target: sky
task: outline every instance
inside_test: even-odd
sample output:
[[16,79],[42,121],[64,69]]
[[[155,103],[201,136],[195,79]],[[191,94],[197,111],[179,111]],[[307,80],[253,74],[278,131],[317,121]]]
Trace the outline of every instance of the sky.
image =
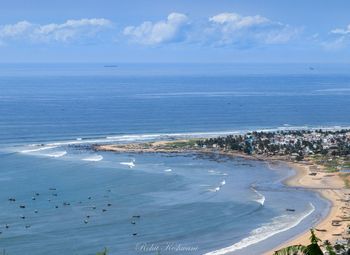
[[114,63],[350,63],[350,1],[346,0],[186,0],[63,0],[56,1],[37,0],[0,0],[0,63],[53,63],[70,62],[89,63],[93,62]]

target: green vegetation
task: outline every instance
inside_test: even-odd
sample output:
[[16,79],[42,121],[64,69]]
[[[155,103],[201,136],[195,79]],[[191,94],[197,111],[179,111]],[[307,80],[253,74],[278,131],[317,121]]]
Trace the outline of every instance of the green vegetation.
[[[283,248],[277,251],[275,251],[274,255],[322,255],[324,254],[321,249],[319,245],[320,240],[315,234],[313,230],[314,229],[311,229],[310,244],[306,246],[302,245],[295,245]],[[331,244],[327,239],[323,244],[324,249],[325,247],[326,253],[328,255],[349,255],[350,253],[350,249],[348,249],[343,245],[339,244],[335,244],[333,247]]]
[[108,252],[107,248],[103,248],[105,249],[101,252],[97,252],[96,255],[107,255],[108,253]]
[[190,149],[195,147],[199,140],[200,139],[190,139],[192,140],[182,141],[177,141],[169,142],[164,145],[162,145],[163,148],[168,149]]
[[348,155],[346,156],[337,156],[319,155],[313,155],[309,157],[313,162],[319,165],[323,165],[324,166],[326,171],[331,172],[337,172],[342,169],[349,169],[350,159]]
[[296,254],[305,255],[323,255],[323,253],[321,249],[318,244],[319,241],[321,241],[320,239],[316,237],[313,230],[311,228],[310,232],[311,232],[310,240],[310,244],[306,246],[300,245],[296,245],[287,247],[282,249],[275,252],[274,255],[298,255]]
[[328,255],[336,255],[336,252],[335,252],[333,247],[329,241],[327,239],[324,243],[324,245],[326,249],[326,250],[328,253]]

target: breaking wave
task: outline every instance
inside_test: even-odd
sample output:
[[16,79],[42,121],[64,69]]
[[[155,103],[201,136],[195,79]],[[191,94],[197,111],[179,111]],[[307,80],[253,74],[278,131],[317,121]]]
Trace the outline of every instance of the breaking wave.
[[30,153],[42,151],[56,148],[59,146],[46,146],[32,145],[28,146],[31,147],[37,147],[34,149],[27,149],[19,151],[21,153]]
[[226,183],[226,181],[224,180],[219,183],[219,186],[216,187],[211,189],[208,189],[208,191],[212,192],[216,192],[220,191],[220,190]]
[[57,151],[59,152],[55,152],[48,154],[39,154],[39,156],[45,156],[54,158],[58,158],[63,156],[67,154],[67,152],[65,151]]
[[211,192],[216,192],[220,191],[221,187],[219,186],[212,189],[207,190]]
[[[160,140],[186,139],[191,138],[207,138],[228,135],[243,134],[254,130],[248,129],[238,129],[236,130],[205,132],[172,133],[141,134],[115,135],[108,136],[90,137],[78,137],[74,139],[70,140],[57,141],[51,142],[44,144],[32,144],[26,147],[23,151],[23,146],[17,147],[12,147],[11,151],[15,152],[28,153],[55,148],[59,146],[77,145],[84,144],[93,144],[119,142],[121,143],[130,142],[155,141]],[[269,132],[285,130],[300,130],[304,129],[313,130],[321,128],[325,130],[337,130],[345,128],[350,128],[345,126],[316,126],[312,127],[308,126],[299,126],[283,125],[283,126],[272,128],[263,128],[255,130],[261,132]],[[222,175],[226,175],[223,172]],[[219,174],[219,173],[212,173],[215,174]]]
[[220,171],[210,170],[208,170],[209,175],[219,175],[226,176],[229,174]]
[[135,166],[135,162],[134,164],[135,160],[133,160],[129,162],[120,162],[121,165],[124,165],[129,167],[130,168],[136,167]]
[[96,155],[89,157],[81,159],[84,161],[89,161],[94,162],[101,161],[103,158],[103,156],[99,155]]
[[251,190],[255,193],[257,197],[254,201],[258,202],[260,204],[263,206],[265,202],[266,198],[265,196],[255,189],[256,188],[251,187]]
[[271,222],[264,224],[260,227],[252,231],[248,237],[244,238],[240,241],[228,247],[223,248],[215,251],[209,252],[203,255],[221,255],[236,251],[237,250],[242,249],[254,244],[258,243],[271,237],[277,234],[288,230],[296,226],[301,223],[301,222],[315,211],[315,208],[311,202],[310,204],[310,208],[302,214],[296,215],[287,214],[289,215],[283,215],[273,218]]

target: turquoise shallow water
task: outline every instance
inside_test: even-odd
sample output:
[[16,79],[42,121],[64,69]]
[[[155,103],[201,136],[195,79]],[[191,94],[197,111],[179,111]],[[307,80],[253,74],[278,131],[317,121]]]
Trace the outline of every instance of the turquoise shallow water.
[[[258,252],[287,237],[291,237],[300,227],[304,229],[321,217],[326,203],[314,194],[308,192],[288,189],[280,184],[280,179],[291,170],[271,170],[262,162],[220,157],[206,157],[195,155],[163,155],[151,154],[135,155],[104,153],[97,154],[104,158],[99,161],[86,161],[82,159],[101,159],[87,152],[71,150],[61,158],[49,158],[46,153],[33,155],[29,153],[1,155],[2,169],[0,180],[1,184],[1,222],[10,226],[7,230],[2,225],[1,244],[10,254],[23,254],[24,249],[27,254],[91,254],[101,248],[108,247],[112,254],[156,254],[146,248],[156,244],[164,249],[169,243],[195,249],[187,254],[201,254],[235,244],[238,250],[236,254],[252,254],[251,245],[246,249],[238,249],[250,245],[258,244],[253,250]],[[304,218],[308,219],[298,228],[292,227]],[[134,161],[135,167],[131,168],[121,163]],[[7,197],[15,197],[17,202],[7,202]],[[184,254],[177,251],[169,251],[164,254]],[[293,213],[286,212],[286,208],[293,208],[297,211]],[[275,236],[270,240],[265,240],[266,235]],[[275,169],[282,169],[286,166],[276,165]],[[23,204],[27,208],[19,208]]]
[[[162,254],[202,254],[215,251],[219,254],[258,254],[309,227],[326,213],[329,204],[311,192],[283,187],[280,180],[292,173],[285,165],[274,165],[272,170],[263,162],[221,157],[205,157],[197,155],[119,154],[94,152],[76,144],[144,141],[210,135],[256,129],[277,129],[328,126],[348,126],[350,122],[346,111],[349,107],[350,77],[344,69],[317,67],[317,72],[310,73],[299,66],[278,67],[192,66],[144,66],[120,65],[116,71],[97,65],[11,65],[0,71],[0,208],[0,248],[6,249],[9,254],[93,254],[107,246],[111,254],[157,254],[153,249],[160,248]],[[285,211],[290,207],[297,210],[293,213]],[[9,197],[16,197],[16,202],[7,201]],[[191,251],[178,251],[182,247]]]

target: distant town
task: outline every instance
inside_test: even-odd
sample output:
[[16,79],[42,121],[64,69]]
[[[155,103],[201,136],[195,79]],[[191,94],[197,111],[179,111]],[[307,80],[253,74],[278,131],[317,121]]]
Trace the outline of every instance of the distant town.
[[228,150],[240,151],[252,155],[279,156],[289,156],[297,160],[303,160],[305,156],[318,155],[346,157],[350,155],[350,129],[332,130],[320,130],[295,130],[268,132],[259,132],[255,131],[242,135],[230,135],[222,137],[211,138],[197,141],[197,146],[204,148],[218,148]]

